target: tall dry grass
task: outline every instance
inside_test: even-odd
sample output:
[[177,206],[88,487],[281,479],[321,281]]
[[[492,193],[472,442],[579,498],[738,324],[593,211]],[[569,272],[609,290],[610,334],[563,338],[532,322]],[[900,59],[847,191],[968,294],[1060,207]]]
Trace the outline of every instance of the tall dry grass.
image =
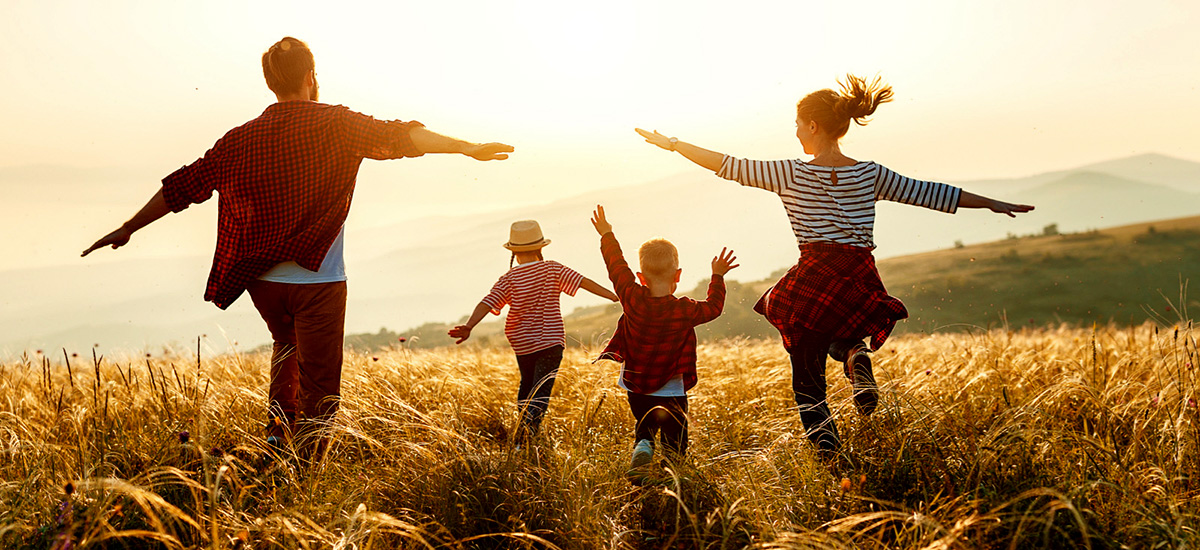
[[615,365],[590,363],[595,350],[568,349],[539,445],[516,451],[508,441],[516,415],[516,364],[508,349],[454,349],[347,356],[342,410],[331,427],[329,453],[313,464],[268,459],[262,436],[268,356],[258,354],[203,357],[184,349],[152,358],[120,359],[31,356],[0,366],[0,546],[12,548],[770,548],[1191,548],[1200,543],[1200,437],[1197,432],[1197,331],[1188,325],[1163,329],[1148,325],[1130,329],[1029,329],[896,338],[874,357],[882,394],[881,408],[868,419],[857,416],[838,365],[829,366],[830,398],[845,444],[845,457],[829,465],[816,460],[793,408],[788,360],[776,342],[732,341],[700,347],[700,384],[691,394],[691,443],[688,460],[672,466],[662,484],[637,489],[625,480],[633,427],[624,394],[615,387]]

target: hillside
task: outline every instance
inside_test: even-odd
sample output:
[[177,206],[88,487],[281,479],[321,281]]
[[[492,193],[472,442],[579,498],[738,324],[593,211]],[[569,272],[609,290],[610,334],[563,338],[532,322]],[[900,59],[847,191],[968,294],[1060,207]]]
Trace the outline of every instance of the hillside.
[[[10,291],[0,298],[0,355],[13,356],[34,348],[86,351],[99,342],[101,350],[148,349],[178,341],[190,347],[197,336],[207,334],[211,353],[260,345],[269,337],[250,301],[243,299],[224,312],[201,300],[214,240],[215,200],[168,217],[143,230],[127,248],[78,258],[79,251],[109,227],[103,220],[121,220],[144,199],[146,178],[116,170],[96,170],[94,182],[80,182],[92,171],[31,167],[23,170],[0,170],[0,190],[9,201],[0,201],[0,226],[10,234],[38,236],[6,242],[4,255],[14,267],[0,270],[0,286]],[[424,217],[384,226],[355,225],[360,203],[347,225],[346,253],[350,290],[346,326],[350,334],[452,321],[469,312],[508,265],[509,255],[501,246],[512,220],[536,218],[553,242],[546,255],[596,280],[604,277],[596,236],[587,219],[595,203],[605,204],[623,243],[637,243],[654,236],[668,237],[680,248],[685,287],[704,278],[711,257],[725,245],[737,252],[741,266],[732,276],[742,280],[759,281],[795,261],[796,250],[780,200],[770,193],[743,188],[698,170],[663,179],[577,195],[553,202],[486,212]],[[887,202],[877,205],[876,257],[882,259],[998,240],[1009,234],[1037,233],[1054,223],[1065,233],[1200,214],[1200,196],[1187,181],[1200,181],[1200,163],[1153,155],[1143,155],[1022,179],[962,184],[966,189],[1002,199],[1033,203],[1038,209],[1014,219],[968,208],[953,215]],[[738,326],[705,330],[756,333],[757,317],[731,306],[727,317]],[[563,302],[565,310],[602,304],[599,298],[584,293]],[[735,297],[747,311],[761,285],[748,285],[747,296]],[[396,212],[412,212],[415,206],[398,202]],[[363,187],[373,186],[370,171],[361,178]],[[89,220],[85,223],[65,223],[61,220]]]
[[1106,323],[1139,324],[1148,319],[1178,321],[1197,300],[1185,295],[1188,280],[1200,274],[1200,216],[1089,232],[1016,238],[986,244],[890,259],[880,263],[881,274],[892,292],[908,305],[911,317],[901,330],[929,332],[958,326],[1039,325],[1062,322],[1074,324]]
[[[896,332],[936,332],[1005,326],[1108,323],[1133,326],[1148,320],[1176,321],[1186,317],[1187,307],[1197,307],[1197,300],[1184,295],[1188,279],[1200,274],[1200,216],[1061,235],[1048,227],[1042,235],[1014,237],[994,242],[882,260],[878,266],[889,291],[906,303],[911,317],[897,326]],[[697,329],[702,341],[740,336],[773,337],[776,331],[751,309],[758,298],[783,272],[750,284],[729,280],[726,310],[721,318]],[[564,318],[571,341],[593,348],[603,344],[621,312],[616,304],[576,309]],[[405,333],[409,346],[428,347],[449,344],[445,324],[428,324]],[[348,338],[349,346],[368,349],[393,343],[401,335],[385,332]],[[488,322],[476,329],[472,342],[503,343],[499,322]],[[687,296],[703,297],[707,282],[702,281]]]

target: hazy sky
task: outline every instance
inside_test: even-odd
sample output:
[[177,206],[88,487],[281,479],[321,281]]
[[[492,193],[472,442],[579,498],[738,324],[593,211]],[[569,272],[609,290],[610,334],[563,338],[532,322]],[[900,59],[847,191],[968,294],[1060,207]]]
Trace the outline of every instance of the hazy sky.
[[852,157],[877,160],[909,176],[944,180],[1020,176],[1150,151],[1200,160],[1200,51],[1193,39],[1200,17],[1200,2],[1159,0],[1082,1],[1008,0],[1001,2],[930,1],[778,2],[633,1],[581,2],[278,2],[40,1],[6,0],[0,8],[0,67],[7,99],[0,106],[0,168],[36,164],[126,168],[133,177],[77,182],[85,190],[33,201],[26,209],[57,208],[59,199],[106,203],[101,211],[83,209],[71,224],[79,249],[131,215],[157,187],[157,179],[200,155],[227,130],[257,115],[274,99],[263,82],[259,55],[284,34],[307,40],[315,52],[322,99],[382,118],[417,119],[436,131],[472,140],[505,141],[517,149],[505,163],[477,163],[460,157],[364,163],[352,224],[375,225],[400,219],[551,200],[600,188],[648,181],[692,169],[683,159],[644,144],[631,129],[638,125],[734,155],[762,158],[800,157],[793,131],[794,104],[804,93],[830,86],[845,72],[882,77],[895,88],[896,102],[882,106],[868,128],[852,128],[842,148]]

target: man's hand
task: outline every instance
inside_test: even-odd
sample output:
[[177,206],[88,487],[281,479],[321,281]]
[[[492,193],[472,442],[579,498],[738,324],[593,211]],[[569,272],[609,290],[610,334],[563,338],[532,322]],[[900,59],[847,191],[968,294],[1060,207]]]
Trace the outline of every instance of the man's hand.
[[95,242],[91,247],[82,252],[81,257],[86,256],[93,251],[106,246],[111,246],[114,250],[127,244],[130,239],[132,232],[126,229],[124,225]]
[[448,331],[448,335],[453,338],[457,338],[455,344],[460,344],[469,338],[472,330],[472,327],[468,325],[458,325]]
[[612,226],[606,219],[603,206],[597,205],[591,220],[592,224],[598,233],[602,236],[612,232]]
[[723,276],[731,270],[740,265],[735,263],[736,259],[732,250],[728,250],[723,247],[721,254],[712,260],[712,270],[713,274]]
[[463,152],[463,154],[480,161],[499,160],[503,160],[508,158],[508,153],[515,151],[512,146],[500,143],[487,143],[485,144],[473,144],[467,147]]

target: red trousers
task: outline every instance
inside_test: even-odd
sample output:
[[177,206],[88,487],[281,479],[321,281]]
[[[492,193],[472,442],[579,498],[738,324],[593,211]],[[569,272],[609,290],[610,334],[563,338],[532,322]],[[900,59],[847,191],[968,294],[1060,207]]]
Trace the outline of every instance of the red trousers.
[[255,280],[247,288],[255,306],[266,323],[274,340],[269,393],[269,435],[282,437],[297,430],[307,432],[332,418],[339,406],[346,302],[346,283],[292,284]]

